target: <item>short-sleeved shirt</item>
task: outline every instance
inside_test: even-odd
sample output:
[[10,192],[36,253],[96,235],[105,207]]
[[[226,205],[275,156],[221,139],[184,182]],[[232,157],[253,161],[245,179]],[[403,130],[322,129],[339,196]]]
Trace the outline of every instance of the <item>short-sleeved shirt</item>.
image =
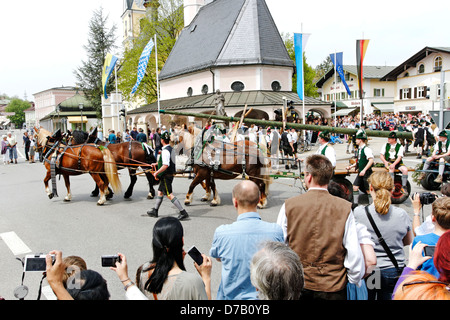
[[386,151],[387,145],[389,143],[387,143],[383,145],[379,153],[386,157],[384,158],[387,160],[394,159],[395,161],[398,157],[402,157],[403,159],[404,153],[404,148],[403,146],[399,144],[400,146],[397,154],[396,156],[396,152],[397,144],[393,145],[390,145],[389,151],[389,155],[386,155]]
[[263,221],[258,213],[254,212],[248,212],[239,215],[237,219],[234,223],[220,226],[216,229],[210,251],[210,255],[214,258],[220,258],[222,265],[221,281],[219,287],[217,295],[217,300],[253,300],[257,299],[257,292],[251,283],[250,276],[250,265],[252,257],[259,249],[259,245],[265,241],[273,241],[284,242],[283,232],[280,226],[276,224]]
[[[376,213],[374,204],[370,204],[368,208],[371,215],[380,232],[396,259],[399,266],[405,266],[405,259],[403,239],[412,228],[412,222],[406,211],[401,208],[391,205],[387,214],[383,215]],[[354,211],[356,221],[365,225],[370,233],[375,245],[374,249],[377,257],[377,266],[381,269],[394,267],[386,252],[379,242],[376,234],[366,215],[365,206],[358,206]]]

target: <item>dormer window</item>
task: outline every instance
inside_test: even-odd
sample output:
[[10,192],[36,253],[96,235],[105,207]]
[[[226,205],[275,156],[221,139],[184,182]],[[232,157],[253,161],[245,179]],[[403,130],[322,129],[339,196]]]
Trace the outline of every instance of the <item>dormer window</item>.
[[418,69],[418,73],[421,74],[425,73],[425,66],[424,64],[420,64]]
[[273,91],[277,92],[281,90],[281,84],[277,81],[273,81],[271,85]]
[[434,71],[437,72],[441,71],[442,67],[442,57],[438,56],[437,56],[434,61]]

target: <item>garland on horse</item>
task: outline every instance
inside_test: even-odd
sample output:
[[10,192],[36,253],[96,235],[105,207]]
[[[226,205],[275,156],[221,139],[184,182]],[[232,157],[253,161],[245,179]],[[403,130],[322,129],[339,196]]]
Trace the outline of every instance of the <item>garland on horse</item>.
[[[86,143],[94,143],[108,148],[112,154],[119,170],[124,168],[128,168],[130,180],[130,184],[123,197],[127,199],[132,196],[133,190],[137,180],[136,170],[140,167],[144,172],[149,184],[149,191],[147,199],[153,199],[156,193],[155,192],[154,185],[158,184],[153,175],[151,169],[151,165],[157,163],[153,149],[147,145],[136,141],[132,141],[120,143],[112,144],[102,141],[97,138],[97,127],[89,134],[86,132],[77,130],[72,132],[71,136],[69,138],[69,144],[78,145]],[[96,188],[92,191],[91,196],[97,196],[99,190],[96,184]]]
[[63,201],[71,201],[72,197],[69,177],[73,175],[80,175],[88,172],[94,180],[100,191],[100,198],[96,204],[103,205],[106,201],[106,196],[108,193],[108,186],[110,183],[115,193],[121,191],[121,184],[118,175],[115,161],[110,151],[106,148],[91,144],[87,144],[76,146],[70,146],[62,143],[62,136],[60,130],[53,134],[41,127],[35,129],[38,150],[43,154],[44,165],[48,171],[44,180],[45,189],[50,200],[56,195],[56,186],[51,192],[48,186],[48,181],[53,178],[58,174],[63,175],[67,191],[67,195]]

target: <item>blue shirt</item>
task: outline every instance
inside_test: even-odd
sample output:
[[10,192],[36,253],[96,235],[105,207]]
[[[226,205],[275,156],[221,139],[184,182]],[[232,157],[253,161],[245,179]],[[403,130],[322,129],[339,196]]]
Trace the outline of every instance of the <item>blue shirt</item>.
[[[440,237],[436,234],[434,233],[430,233],[424,235],[416,236],[413,241],[412,245],[413,249],[415,245],[420,241],[424,244],[426,244],[430,246],[436,246],[437,243]],[[439,272],[437,271],[433,261],[434,259],[433,258],[424,262],[418,269],[418,270],[422,270],[427,272],[433,275],[437,278],[439,278]]]
[[239,215],[236,222],[218,227],[215,232],[211,249],[209,254],[214,258],[220,258],[222,265],[221,283],[220,283],[217,295],[217,300],[253,300],[257,299],[257,292],[251,283],[250,276],[250,265],[252,257],[259,249],[259,245],[265,241],[274,241],[283,242],[283,232],[280,226],[276,224],[263,221],[258,213],[254,212],[248,212]]
[[111,144],[115,144],[116,142],[116,135],[114,134],[109,134],[108,139]]

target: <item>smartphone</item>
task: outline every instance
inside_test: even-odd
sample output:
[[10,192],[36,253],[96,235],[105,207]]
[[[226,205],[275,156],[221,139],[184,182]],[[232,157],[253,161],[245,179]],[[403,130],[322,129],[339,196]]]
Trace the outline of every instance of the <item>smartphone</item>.
[[[37,254],[33,255],[27,255],[25,256],[24,267],[24,271],[27,272],[45,272],[46,270],[46,255],[42,254]],[[52,259],[52,263],[56,262],[55,261],[55,255],[51,255]]]
[[203,262],[203,257],[199,250],[194,246],[192,246],[188,251],[189,256],[199,265],[201,265]]
[[433,257],[434,255],[435,250],[435,246],[427,246],[423,248],[425,249],[424,250],[425,256],[429,256]]
[[120,256],[116,255],[104,255],[101,257],[101,261],[102,267],[116,267],[116,262],[121,262],[121,260]]

